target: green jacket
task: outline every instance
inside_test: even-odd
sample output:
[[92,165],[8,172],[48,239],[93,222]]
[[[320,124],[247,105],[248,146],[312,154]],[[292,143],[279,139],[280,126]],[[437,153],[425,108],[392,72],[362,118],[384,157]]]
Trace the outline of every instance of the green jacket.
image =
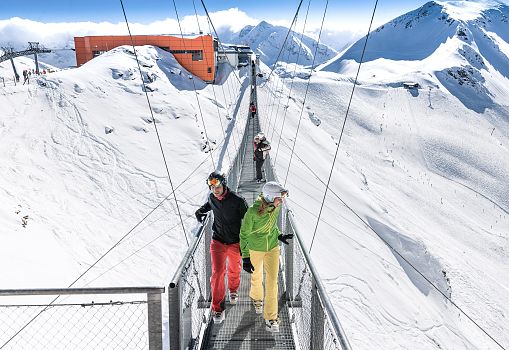
[[261,204],[261,199],[259,198],[249,207],[242,221],[240,232],[240,246],[242,258],[245,258],[250,256],[249,250],[260,251],[269,251],[275,248],[279,244],[278,237],[280,232],[277,226],[277,220],[281,207],[277,207],[270,213],[270,208],[262,215],[258,215],[258,210]]

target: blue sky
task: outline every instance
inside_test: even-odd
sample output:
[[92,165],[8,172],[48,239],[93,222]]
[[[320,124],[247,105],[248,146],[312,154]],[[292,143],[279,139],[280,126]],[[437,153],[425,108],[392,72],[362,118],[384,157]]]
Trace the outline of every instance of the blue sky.
[[[116,23],[123,20],[120,4],[120,0],[91,0],[79,1],[49,0],[43,1],[25,0],[23,1],[0,1],[0,19],[7,19],[13,17],[20,17],[43,22],[63,22],[86,21],[98,22],[105,21]],[[280,0],[276,1],[260,0],[243,1],[223,0],[204,0],[209,11],[213,12],[236,7],[245,12],[251,17],[270,21],[291,19],[299,2],[298,0]],[[175,14],[172,0],[124,0],[124,4],[130,22],[148,23],[170,17],[175,19]],[[330,1],[328,14],[328,18],[334,18],[363,19],[369,16],[374,4],[374,0],[344,0],[342,1]],[[380,22],[384,22],[403,13],[418,7],[427,2],[422,0],[380,0],[377,15]],[[190,15],[194,14],[192,0],[176,0],[179,16]],[[316,9],[312,11],[313,19],[319,21],[323,10],[324,0],[314,0],[311,6]],[[200,0],[194,0],[199,14],[203,14],[203,10]],[[303,1],[303,6],[307,6],[307,1]]]

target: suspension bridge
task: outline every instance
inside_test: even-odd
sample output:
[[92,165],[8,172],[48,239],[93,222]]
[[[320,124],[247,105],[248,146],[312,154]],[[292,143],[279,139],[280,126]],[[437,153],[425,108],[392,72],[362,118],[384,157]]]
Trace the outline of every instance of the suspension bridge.
[[[303,244],[291,210],[284,203],[277,223],[282,234],[294,234],[288,245],[281,245],[279,280],[279,303],[280,333],[271,333],[266,331],[262,316],[256,314],[248,295],[250,276],[242,271],[238,304],[232,305],[226,304],[226,317],[224,322],[216,324],[212,321],[210,284],[211,268],[209,249],[212,233],[212,213],[188,244],[188,249],[167,286],[95,288],[73,288],[74,284],[125,238],[132,230],[65,289],[34,289],[0,290],[1,303],[0,308],[0,349],[147,349],[151,350],[218,349],[328,349],[349,350],[351,346],[317,272]],[[231,166],[228,172],[228,186],[252,204],[261,190],[261,184],[255,182],[252,142],[254,135],[260,131],[260,106],[254,118],[246,117],[242,137],[236,146],[238,152],[232,157],[228,154]],[[381,237],[387,245],[428,283],[501,348],[500,344],[415,267]],[[324,195],[325,199],[351,103],[371,26],[370,24],[353,87]],[[250,100],[258,106],[256,71],[254,65],[250,75]],[[269,156],[264,165],[266,181],[279,180]],[[13,301],[24,296],[43,298],[40,303],[22,303]],[[273,110],[267,111],[264,124],[272,125]],[[166,163],[168,175],[174,197],[175,189]],[[297,138],[302,114],[301,110],[293,147]],[[301,0],[289,32],[294,25],[301,6]],[[367,228],[378,234],[354,212]],[[142,84],[150,107],[150,101],[141,76]],[[65,294],[66,302],[55,302]],[[315,63],[313,58],[309,75],[311,76]],[[178,203],[175,196],[175,205],[181,220]],[[324,201],[322,201],[317,223],[320,219]],[[150,108],[154,126],[159,137],[154,117]],[[304,106],[309,86],[308,82],[304,96]],[[276,117],[282,101],[278,99]],[[202,0],[211,28],[212,23]],[[311,242],[310,251],[316,234],[316,227]],[[127,18],[124,11],[125,20],[131,37]],[[265,80],[269,82],[274,68]],[[270,90],[278,91],[277,83]],[[55,297],[49,302],[45,300],[48,296]],[[201,116],[206,139],[206,127]],[[210,151],[211,161],[215,169],[214,160]],[[293,79],[288,98],[292,94]],[[285,110],[281,130],[284,127]],[[294,154],[292,147],[290,163]],[[283,45],[276,61],[283,51]],[[250,114],[248,110],[239,112]],[[275,154],[277,159],[278,144]]]
[[[38,348],[42,349],[75,348],[124,348],[159,350],[168,347],[172,349],[350,349],[350,345],[311,261],[302,244],[290,210],[284,204],[278,222],[281,232],[294,234],[294,239],[287,245],[282,245],[279,279],[279,316],[281,323],[279,334],[266,331],[262,315],[256,314],[249,297],[250,275],[242,271],[239,301],[236,305],[227,304],[225,321],[220,324],[212,323],[210,286],[211,266],[208,249],[212,234],[212,214],[209,215],[193,241],[168,286],[157,287],[107,288],[81,288],[25,290],[0,290],[0,297],[62,295],[74,296],[101,295],[115,295],[146,296],[140,300],[74,303],[39,305],[0,305],[0,349]],[[252,142],[254,135],[260,131],[259,113],[253,118],[247,116],[242,141],[228,173],[228,184],[251,204],[259,194],[262,184],[256,183]],[[250,100],[257,104],[256,83],[256,70],[253,64],[251,79]],[[267,181],[278,180],[269,158],[263,166]],[[168,316],[164,320],[162,309],[162,295],[166,290],[168,297]],[[92,338],[85,344],[75,341],[83,338]],[[163,325],[167,325],[167,337],[163,337]],[[104,333],[104,326],[110,331]]]

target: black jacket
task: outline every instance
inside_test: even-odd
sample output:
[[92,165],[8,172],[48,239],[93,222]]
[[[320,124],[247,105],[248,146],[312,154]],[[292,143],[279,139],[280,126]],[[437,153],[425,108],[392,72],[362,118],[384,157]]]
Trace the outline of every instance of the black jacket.
[[270,144],[266,141],[262,141],[259,143],[258,144],[254,143],[254,160],[263,161],[265,158],[264,152],[266,152],[270,150],[271,148]]
[[240,232],[241,222],[247,210],[248,206],[244,198],[231,191],[227,188],[227,193],[223,200],[218,200],[211,192],[207,202],[195,212],[196,218],[201,222],[206,216],[208,211],[212,210],[214,214],[214,220],[212,228],[212,239],[216,240],[222,243],[228,244],[239,243],[240,239],[239,236]]

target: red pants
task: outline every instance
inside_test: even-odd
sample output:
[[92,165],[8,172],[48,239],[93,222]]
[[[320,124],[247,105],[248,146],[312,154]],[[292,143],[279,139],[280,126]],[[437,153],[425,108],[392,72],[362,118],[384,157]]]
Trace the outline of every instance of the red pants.
[[240,284],[241,258],[239,244],[224,244],[215,240],[211,240],[210,248],[212,269],[211,283],[212,299],[212,309],[217,312],[224,310],[224,305],[225,293],[225,267],[226,261],[228,258],[228,289],[232,292],[237,292]]

